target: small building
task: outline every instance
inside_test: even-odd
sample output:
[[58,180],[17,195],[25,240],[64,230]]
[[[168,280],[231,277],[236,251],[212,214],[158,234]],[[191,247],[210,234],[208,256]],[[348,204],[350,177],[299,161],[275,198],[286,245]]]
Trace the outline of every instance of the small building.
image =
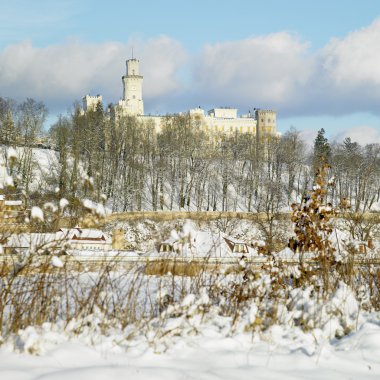
[[27,230],[27,226],[25,223],[26,211],[24,203],[20,200],[7,199],[7,197],[3,195],[0,195],[0,232],[7,236],[11,233],[21,232]]
[[7,255],[12,254],[28,254],[32,253],[43,254],[47,253],[52,254],[59,253],[62,249],[64,240],[63,239],[63,235],[60,233],[20,233],[18,234],[14,233],[8,237],[3,245],[3,253]]
[[240,254],[244,254],[248,255],[250,252],[250,247],[244,242],[228,237],[224,237],[224,239],[229,247],[233,253]]
[[62,228],[59,230],[63,235],[67,242],[69,247],[73,250],[84,250],[107,251],[112,250],[112,239],[102,231],[97,229],[89,229],[85,228],[75,227],[76,228],[66,229]]
[[248,257],[256,256],[256,250],[244,242],[230,237],[221,233],[215,233],[208,231],[198,231],[194,230],[187,236],[183,237],[179,237],[174,234],[168,239],[160,243],[157,250],[152,256],[158,256],[174,258],[174,257],[209,258],[235,258],[239,259],[243,256]]
[[56,253],[65,251],[93,251],[106,252],[112,250],[112,239],[102,231],[97,229],[82,229],[78,227],[69,229],[63,228],[55,233],[15,233],[8,236],[3,244],[3,254],[27,254],[31,253],[44,254]]
[[22,217],[26,216],[25,215],[23,202],[20,200],[14,200],[6,199],[5,195],[0,195],[0,224],[11,224],[18,223]]

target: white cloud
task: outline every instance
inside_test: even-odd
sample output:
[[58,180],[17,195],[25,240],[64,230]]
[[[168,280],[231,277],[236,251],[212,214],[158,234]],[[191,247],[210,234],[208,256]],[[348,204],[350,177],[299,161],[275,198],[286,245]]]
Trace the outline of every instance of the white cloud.
[[321,55],[324,68],[335,85],[340,87],[347,88],[364,85],[380,85],[380,48],[380,19],[378,19],[369,26],[353,32],[349,34],[343,39],[334,39],[322,50]]
[[148,40],[146,43],[140,44],[138,54],[141,61],[141,68],[144,78],[144,91],[148,99],[163,96],[172,92],[182,90],[182,84],[177,72],[179,68],[186,64],[187,60],[187,54],[179,42],[165,36],[159,38]]
[[221,43],[205,47],[195,66],[194,75],[198,95],[207,103],[211,99],[219,103],[230,105],[269,107],[275,108],[283,115],[329,115],[346,114],[354,112],[370,112],[379,113],[380,93],[380,18],[368,26],[353,32],[341,39],[333,39],[322,49],[314,53],[310,51],[309,46],[298,37],[285,32],[251,38],[239,41]]
[[[141,72],[144,77],[143,89],[147,113],[157,106],[162,112],[173,111],[173,103],[179,111],[195,105],[213,106],[228,105],[237,107],[243,112],[256,107],[277,109],[280,116],[325,115],[340,115],[358,112],[380,113],[380,49],[380,18],[368,26],[353,32],[343,38],[331,40],[325,47],[314,53],[309,49],[309,45],[298,36],[285,32],[247,38],[243,40],[223,42],[205,46],[200,53],[191,56],[178,41],[163,35],[149,40],[130,39],[125,43],[108,42],[100,44],[90,44],[82,41],[72,40],[62,44],[38,48],[27,42],[11,45],[0,52],[0,96],[8,96],[20,100],[31,97],[44,101],[50,107],[59,106],[61,111],[87,93],[101,93],[107,101],[117,101],[122,95],[121,77],[125,72],[125,60],[131,56],[132,46],[141,63]],[[190,77],[183,78],[183,73],[190,73]]]
[[275,104],[279,106],[288,103],[291,98],[294,103],[299,97],[298,89],[308,82],[313,65],[311,60],[306,55],[308,45],[290,34],[284,32],[258,37],[254,37],[240,41],[229,42],[206,46],[200,56],[194,70],[195,83],[199,92],[205,96],[212,97],[217,101],[229,104],[243,104],[248,106],[254,103],[270,106]]
[[146,41],[129,41],[125,44],[110,42],[99,44],[89,44],[73,40],[61,45],[53,45],[43,48],[36,48],[29,41],[9,46],[0,53],[0,70],[1,96],[14,98],[20,100],[30,97],[43,100],[49,105],[58,103],[65,108],[75,100],[88,93],[101,93],[110,100],[115,101],[122,96],[122,85],[121,76],[125,74],[125,60],[130,57],[132,47],[138,45],[139,49],[139,58],[143,63],[143,72],[146,82],[143,87],[147,97],[162,97],[179,88],[180,83],[175,73],[187,57],[184,50],[177,42],[167,37],[159,37]]
[[338,142],[342,142],[345,138],[350,137],[353,142],[356,142],[362,145],[377,143],[380,144],[380,131],[377,129],[369,126],[363,125],[364,126],[359,126],[347,129],[339,133],[335,136],[334,140]]
[[304,141],[306,145],[308,150],[309,150],[313,149],[315,140],[316,136],[317,138],[318,130],[316,129],[302,129],[304,130],[300,130],[300,139]]

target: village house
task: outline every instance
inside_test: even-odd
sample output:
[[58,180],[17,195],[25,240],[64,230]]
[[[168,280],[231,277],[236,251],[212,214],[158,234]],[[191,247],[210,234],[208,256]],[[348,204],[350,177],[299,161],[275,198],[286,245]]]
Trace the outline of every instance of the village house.
[[2,246],[4,254],[8,255],[15,254],[21,254],[23,255],[32,253],[41,254],[56,254],[63,249],[63,238],[62,233],[14,233],[8,236]]
[[244,256],[247,257],[257,256],[257,251],[244,242],[230,237],[222,233],[215,233],[208,231],[200,231],[194,230],[184,237],[180,237],[174,233],[172,233],[171,237],[159,244],[157,251],[153,252],[150,256],[161,257],[168,257],[172,258],[176,257],[201,258],[235,258],[239,259]]
[[42,254],[47,253],[52,254],[60,252],[87,251],[107,252],[113,249],[112,239],[102,231],[97,229],[84,229],[78,227],[69,229],[62,228],[57,233],[31,233],[11,234],[3,244],[3,254],[24,254],[33,253]]
[[6,199],[5,195],[0,194],[0,226],[7,226],[8,228],[13,225],[17,225],[24,222],[25,215],[25,208],[21,200],[16,200]]
[[112,239],[106,235],[103,231],[96,229],[83,229],[79,227],[74,227],[76,228],[66,229],[62,228],[59,230],[64,236],[71,250],[84,250],[107,251],[112,250]]

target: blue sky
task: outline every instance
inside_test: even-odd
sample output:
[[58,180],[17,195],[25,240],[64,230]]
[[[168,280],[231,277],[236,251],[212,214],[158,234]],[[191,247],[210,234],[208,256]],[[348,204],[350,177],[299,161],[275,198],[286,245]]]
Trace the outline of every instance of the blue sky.
[[350,134],[363,143],[380,141],[380,0],[330,0],[308,1],[304,0],[228,1],[219,0],[189,1],[141,1],[39,0],[0,0],[0,96],[15,98],[20,101],[28,96],[44,101],[50,110],[50,122],[54,121],[57,113],[64,113],[85,94],[102,93],[106,103],[115,102],[120,98],[122,90],[121,76],[125,73],[125,59],[129,58],[133,47],[135,57],[140,58],[144,84],[145,111],[149,113],[179,112],[199,105],[206,109],[216,106],[225,105],[236,107],[242,114],[253,107],[272,108],[278,110],[278,129],[283,132],[292,126],[304,132],[305,137],[312,139],[319,128],[324,127],[331,138],[343,138]]

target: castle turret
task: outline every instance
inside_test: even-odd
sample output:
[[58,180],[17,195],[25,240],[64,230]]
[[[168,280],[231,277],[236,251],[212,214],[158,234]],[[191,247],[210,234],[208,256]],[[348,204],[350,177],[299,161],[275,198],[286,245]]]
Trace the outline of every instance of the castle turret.
[[95,111],[100,103],[101,106],[102,104],[102,96],[100,95],[93,96],[89,95],[87,95],[82,98],[83,106],[83,111],[86,112],[92,110],[90,111]]
[[263,137],[266,136],[275,136],[277,135],[276,126],[276,112],[271,110],[266,110],[256,109],[255,114],[255,118],[257,123],[256,130],[256,135],[258,139]]
[[122,77],[123,85],[123,100],[124,106],[128,111],[129,114],[136,115],[143,115],[144,111],[142,95],[142,87],[143,77],[139,73],[139,61],[136,59],[130,59],[126,61],[127,70],[126,75]]

